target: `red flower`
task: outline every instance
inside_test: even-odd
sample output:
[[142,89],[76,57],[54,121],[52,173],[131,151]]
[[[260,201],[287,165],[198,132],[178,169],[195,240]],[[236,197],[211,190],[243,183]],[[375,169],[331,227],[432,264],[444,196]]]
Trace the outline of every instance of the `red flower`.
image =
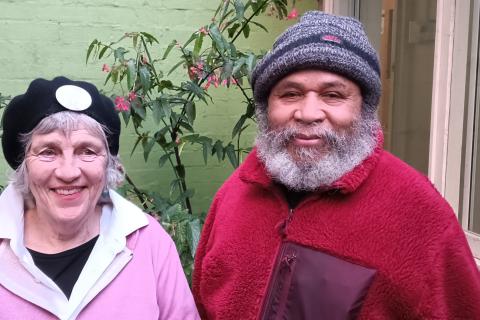
[[128,101],[132,101],[136,99],[137,97],[136,93],[134,91],[130,91],[132,92],[129,92],[128,97]]
[[201,27],[199,30],[199,33],[201,33],[205,35],[208,35],[208,31],[205,27]]
[[191,80],[201,78],[203,77],[204,66],[203,62],[200,61],[194,65],[188,68],[188,74]]
[[128,111],[130,106],[130,104],[128,101],[127,102],[123,96],[117,96],[115,99],[115,108],[119,111]]
[[288,20],[297,19],[298,17],[298,12],[296,8],[293,8],[289,14],[288,13],[287,18]]
[[102,69],[102,71],[107,73],[111,71],[109,70],[111,70],[109,65],[105,64],[103,64]]

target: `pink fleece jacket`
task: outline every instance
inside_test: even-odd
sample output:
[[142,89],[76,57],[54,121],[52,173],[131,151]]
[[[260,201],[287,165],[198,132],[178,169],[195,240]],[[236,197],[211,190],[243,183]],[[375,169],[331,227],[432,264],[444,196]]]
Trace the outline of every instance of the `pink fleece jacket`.
[[[135,231],[127,237],[127,246],[132,252],[132,258],[120,273],[89,303],[85,306],[76,319],[129,319],[198,319],[198,315],[180,263],[174,243],[156,220],[149,216],[149,225]],[[0,320],[23,319],[33,319],[37,320],[50,319],[59,319],[51,313],[23,299],[0,285]]]

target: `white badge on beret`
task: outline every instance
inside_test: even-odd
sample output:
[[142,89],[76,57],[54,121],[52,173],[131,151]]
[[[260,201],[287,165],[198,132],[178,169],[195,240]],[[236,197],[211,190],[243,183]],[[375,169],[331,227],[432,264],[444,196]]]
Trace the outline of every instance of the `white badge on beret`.
[[92,99],[89,93],[84,89],[80,87],[73,85],[63,85],[57,89],[55,95],[57,100],[61,105],[67,109],[75,111],[81,111],[87,109],[92,103]]

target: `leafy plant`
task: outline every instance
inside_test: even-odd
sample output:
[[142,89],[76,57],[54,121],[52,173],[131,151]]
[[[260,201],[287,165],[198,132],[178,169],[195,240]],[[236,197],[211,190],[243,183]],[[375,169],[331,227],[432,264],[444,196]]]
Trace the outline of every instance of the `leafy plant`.
[[[221,161],[227,159],[235,169],[251,148],[242,148],[241,135],[254,119],[254,104],[248,82],[251,72],[261,55],[250,51],[243,51],[235,45],[239,38],[248,38],[253,27],[267,31],[266,27],[255,20],[261,14],[274,15],[280,19],[297,17],[295,9],[288,13],[288,0],[221,0],[210,22],[193,32],[185,42],[171,41],[161,56],[154,56],[160,44],[156,36],[146,32],[129,32],[124,34],[115,42],[105,43],[97,39],[93,40],[87,49],[86,62],[94,60],[107,60],[102,69],[107,73],[104,85],[111,85],[110,91],[118,93],[114,98],[116,107],[121,113],[126,124],[132,126],[137,137],[132,153],[139,147],[143,148],[144,161],[148,160],[153,148],[160,148],[161,154],[157,160],[159,167],[169,165],[174,175],[168,195],[163,195],[156,191],[139,189],[127,174],[127,183],[120,191],[128,197],[133,197],[148,211],[158,216],[161,222],[176,242],[186,274],[191,274],[193,258],[204,217],[192,207],[191,200],[195,191],[189,187],[183,156],[185,148],[194,147],[202,150],[204,164],[211,156]],[[237,87],[244,97],[245,110],[232,129],[231,140],[224,141],[201,134],[195,128],[197,105],[200,101],[207,105],[214,102],[208,90],[218,86]],[[173,75],[177,75],[183,70],[183,80],[175,82]],[[165,60],[172,66],[169,70],[161,70],[160,65],[166,65]],[[171,63],[172,56],[179,61]]]
[[[11,97],[9,96],[5,96],[0,93],[0,109],[2,109],[6,107],[11,99]],[[3,189],[2,185],[1,187],[0,185],[0,194]],[[2,123],[0,123],[0,130],[2,127]]]

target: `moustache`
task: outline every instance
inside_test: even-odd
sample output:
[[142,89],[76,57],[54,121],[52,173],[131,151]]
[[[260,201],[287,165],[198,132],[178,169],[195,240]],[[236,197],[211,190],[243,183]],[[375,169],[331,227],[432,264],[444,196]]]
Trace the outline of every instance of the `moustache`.
[[345,135],[339,133],[331,129],[327,128],[323,128],[319,126],[306,126],[296,125],[287,127],[274,129],[269,132],[269,136],[276,141],[284,145],[288,144],[291,140],[298,136],[306,136],[321,139],[325,145],[332,147],[337,147],[344,144],[346,138]]

